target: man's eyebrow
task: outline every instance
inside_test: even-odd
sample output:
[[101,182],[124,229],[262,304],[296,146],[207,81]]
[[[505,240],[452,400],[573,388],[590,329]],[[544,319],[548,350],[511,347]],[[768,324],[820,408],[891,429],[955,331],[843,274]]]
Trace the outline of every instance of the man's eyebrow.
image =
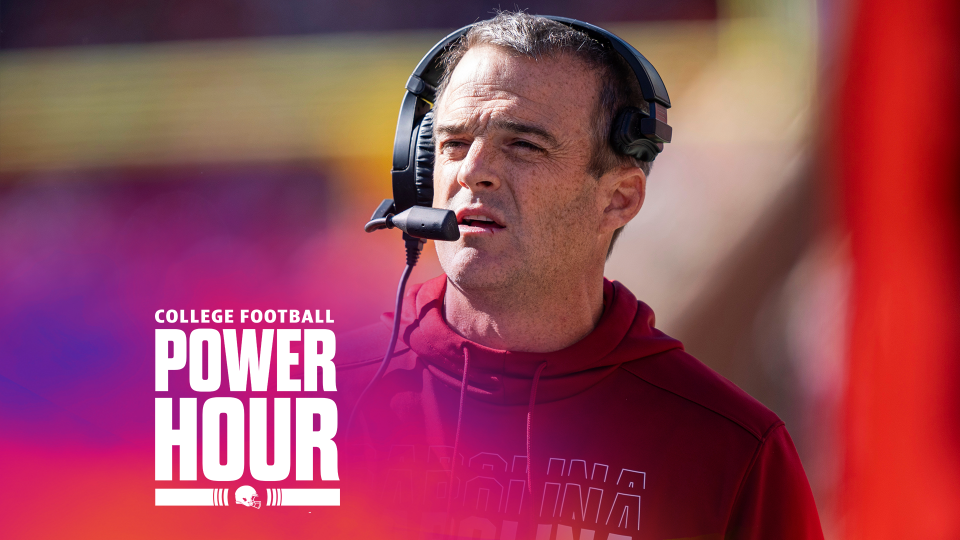
[[465,123],[459,123],[455,124],[449,124],[435,125],[434,130],[434,136],[443,135],[450,135],[461,134],[468,131]]
[[[497,129],[501,129],[516,133],[532,134],[541,138],[549,145],[556,146],[559,144],[557,138],[551,134],[545,129],[539,126],[508,119],[494,120],[493,127]],[[435,126],[435,136],[444,135],[452,135],[461,134],[469,131],[465,123],[457,123],[455,124],[444,124]]]
[[538,136],[551,146],[557,146],[558,142],[556,138],[545,129],[537,125],[524,123],[513,120],[505,119],[499,119],[494,121],[494,128],[502,129],[516,133],[521,133],[534,135]]

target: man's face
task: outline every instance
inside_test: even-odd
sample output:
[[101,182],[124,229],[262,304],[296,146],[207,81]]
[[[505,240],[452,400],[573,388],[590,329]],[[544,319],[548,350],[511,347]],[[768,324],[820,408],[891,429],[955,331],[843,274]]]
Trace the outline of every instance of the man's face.
[[605,254],[606,240],[600,225],[604,207],[598,183],[586,170],[591,156],[593,119],[598,89],[597,74],[573,57],[536,61],[523,57],[514,57],[494,46],[472,47],[459,62],[436,109],[435,130],[437,154],[434,175],[434,207],[456,211],[462,237],[456,242],[437,242],[437,250],[443,270],[462,289],[477,289],[515,285],[546,286],[573,273],[583,274],[588,263]]

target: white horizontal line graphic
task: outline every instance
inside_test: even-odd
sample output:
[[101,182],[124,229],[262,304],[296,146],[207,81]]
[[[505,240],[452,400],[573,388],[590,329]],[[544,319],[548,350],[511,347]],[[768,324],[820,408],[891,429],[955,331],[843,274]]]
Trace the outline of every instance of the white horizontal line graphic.
[[[340,489],[292,489],[266,488],[266,506],[340,506]],[[155,492],[155,506],[226,506],[230,505],[229,489],[163,489],[157,488]]]
[[229,505],[229,489],[155,489],[155,506],[225,506]]
[[281,489],[267,488],[266,492],[267,506],[340,506],[340,489],[289,489],[285,488]]

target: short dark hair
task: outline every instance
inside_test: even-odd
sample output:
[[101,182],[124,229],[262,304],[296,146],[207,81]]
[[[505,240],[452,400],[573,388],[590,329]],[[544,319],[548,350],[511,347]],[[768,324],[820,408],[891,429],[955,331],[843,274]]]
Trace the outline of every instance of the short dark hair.
[[[445,90],[451,74],[466,52],[473,47],[486,44],[501,47],[518,55],[536,60],[571,55],[595,70],[600,80],[600,87],[596,107],[592,154],[588,167],[590,174],[598,179],[614,168],[628,164],[638,167],[648,176],[653,162],[644,162],[616,152],[610,142],[612,125],[617,113],[629,105],[649,111],[649,106],[643,98],[636,76],[622,57],[607,44],[597,41],[585,33],[553,20],[520,12],[500,11],[494,18],[474,24],[464,37],[443,55],[444,72],[437,91],[438,102]],[[608,258],[623,226],[615,231],[607,254]]]

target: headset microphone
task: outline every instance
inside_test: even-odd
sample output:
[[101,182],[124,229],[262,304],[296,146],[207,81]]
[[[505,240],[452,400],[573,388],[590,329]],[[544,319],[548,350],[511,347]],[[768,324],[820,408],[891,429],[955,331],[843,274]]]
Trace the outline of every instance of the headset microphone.
[[453,211],[420,206],[414,206],[396,215],[390,212],[395,208],[391,199],[385,199],[365,227],[365,232],[371,232],[385,228],[398,228],[406,234],[413,237],[426,240],[454,241],[460,238],[458,223]]

